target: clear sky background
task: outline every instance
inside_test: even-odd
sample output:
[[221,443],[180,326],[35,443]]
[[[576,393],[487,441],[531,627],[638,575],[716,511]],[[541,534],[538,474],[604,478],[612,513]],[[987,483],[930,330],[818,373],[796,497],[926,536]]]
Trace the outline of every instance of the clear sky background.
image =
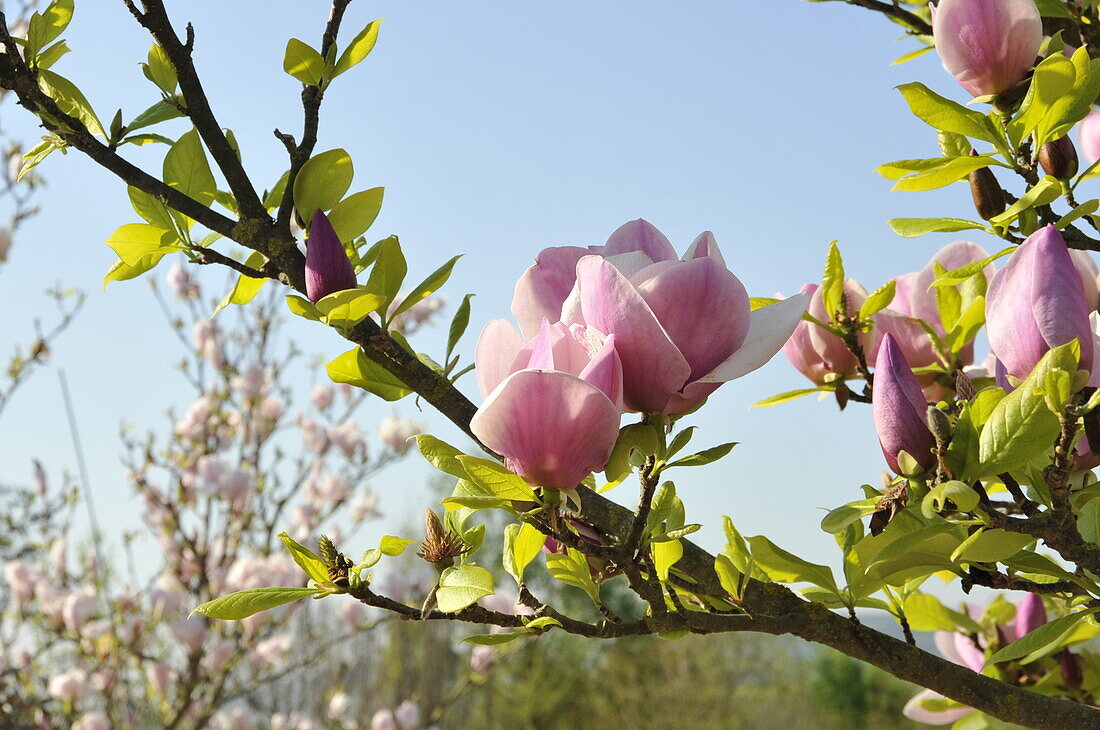
[[[368,235],[399,234],[415,281],[454,253],[466,253],[445,290],[454,305],[466,291],[478,293],[463,353],[470,353],[483,323],[508,315],[513,283],[543,246],[600,243],[622,222],[644,216],[662,229],[680,251],[702,230],[713,230],[731,268],[755,297],[794,292],[806,281],[818,281],[828,241],[839,238],[849,271],[872,290],[891,276],[918,269],[953,236],[900,239],[885,224],[891,216],[972,216],[965,187],[932,193],[889,193],[890,184],[872,171],[884,161],[938,155],[934,132],[910,115],[894,86],[917,79],[962,102],[968,98],[931,55],[899,67],[888,64],[913,46],[882,16],[839,4],[776,0],[765,2],[356,2],[347,13],[345,41],[373,18],[386,16],[374,54],[335,83],[325,99],[318,150],[344,146],[355,159],[357,189],[386,186],[383,213]],[[168,405],[184,410],[191,396],[173,366],[180,354],[143,281],[99,286],[115,255],[101,242],[120,224],[135,221],[122,184],[77,153],[52,157],[40,168],[49,184],[40,197],[44,212],[22,228],[1,278],[6,310],[0,317],[0,346],[31,339],[30,319],[51,314],[43,289],[57,282],[87,290],[89,302],[73,329],[58,342],[52,366],[33,378],[0,420],[0,479],[29,483],[33,456],[53,472],[76,470],[54,367],[64,369],[71,384],[100,518],[114,530],[139,523],[137,509],[120,462],[119,422],[162,427]],[[675,474],[690,520],[706,524],[698,540],[711,550],[721,547],[720,514],[730,514],[745,534],[764,533],[800,555],[835,564],[839,551],[818,525],[824,508],[861,498],[860,482],[879,483],[884,466],[867,407],[854,403],[845,414],[813,397],[767,409],[748,409],[757,399],[808,384],[781,355],[764,369],[723,387],[689,423],[700,425],[699,447],[732,440],[742,442],[721,464]],[[281,71],[283,48],[292,35],[318,46],[328,3],[193,0],[169,3],[176,24],[195,23],[195,58],[219,120],[237,134],[246,165],[259,185],[272,183],[286,167],[285,153],[271,129],[301,131],[300,85]],[[130,118],[158,97],[139,69],[151,42],[119,2],[80,0],[67,37],[73,52],[54,69],[77,82],[106,122],[120,105]],[[363,541],[421,512],[431,471],[416,455],[374,481],[390,522],[372,525]],[[348,345],[320,326],[296,319],[289,330],[308,352],[336,356]],[[41,132],[9,101],[3,110],[4,125],[33,142]],[[416,340],[420,350],[441,353],[445,326]],[[156,172],[164,147],[126,153]],[[456,428],[426,412],[433,433],[459,442]],[[378,401],[363,411],[365,430],[393,408]],[[635,489],[624,485],[611,496],[632,505]],[[463,390],[477,396],[471,376]],[[996,240],[974,239],[995,251]],[[398,408],[412,414],[411,398]]]

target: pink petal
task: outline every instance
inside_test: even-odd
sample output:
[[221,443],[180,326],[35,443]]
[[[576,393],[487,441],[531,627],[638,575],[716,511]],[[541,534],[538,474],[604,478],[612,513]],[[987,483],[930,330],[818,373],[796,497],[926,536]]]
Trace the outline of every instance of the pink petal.
[[525,369],[548,370],[555,370],[554,357],[551,340],[550,322],[544,318],[542,322],[537,336],[534,341]]
[[938,5],[933,27],[936,48],[946,70],[966,89],[975,96],[1002,93],[1023,79],[1034,64],[1043,36],[1040,14],[1033,0],[941,0]]
[[948,725],[974,712],[974,708],[962,707],[939,711],[927,710],[920,706],[921,702],[927,700],[942,700],[947,699],[942,695],[930,690],[923,690],[913,697],[903,708],[903,715],[907,718],[914,721],[932,725]]
[[515,358],[509,373],[524,369],[553,369],[577,375],[587,366],[591,358],[588,348],[589,344],[581,341],[565,323],[557,322],[547,326],[547,340],[549,344],[551,357],[547,358],[546,354],[540,355],[541,360],[533,361],[540,337],[536,337],[525,344]]
[[482,396],[486,397],[509,375],[513,372],[515,360],[524,346],[523,339],[511,323],[503,319],[495,319],[486,324],[478,340],[475,353],[476,375]]
[[516,284],[512,305],[512,312],[526,338],[534,337],[543,318],[556,323],[561,317],[562,305],[573,286],[576,278],[576,263],[582,257],[591,253],[586,248],[572,246],[544,248],[536,258],[536,264],[527,269]]
[[487,447],[504,456],[507,467],[532,484],[561,489],[573,489],[589,474],[605,466],[618,435],[621,411],[598,387],[567,373],[524,370],[511,375],[496,388],[471,420],[471,432]]
[[704,257],[676,264],[636,285],[638,291],[692,369],[689,383],[710,372],[734,353],[743,343],[748,332],[752,313],[747,293],[740,281],[714,258]]
[[955,633],[946,631],[936,631],[933,638],[936,647],[944,659],[961,666],[965,665],[955,648]]
[[599,256],[582,258],[577,267],[584,321],[590,326],[615,337],[615,348],[622,362],[625,406],[633,410],[652,412],[661,411],[671,396],[683,387],[691,372],[691,368],[640,295],[615,267]]
[[644,219],[638,219],[622,225],[611,235],[600,253],[605,256],[612,256],[618,254],[636,251],[645,252],[653,262],[677,259],[675,251],[668,239],[654,226]]
[[621,410],[623,406],[623,382],[622,365],[614,345],[615,337],[612,335],[606,338],[603,346],[579,375],[580,378],[592,384],[598,388]]
[[726,262],[716,242],[716,239],[711,231],[703,231],[693,242],[689,247],[682,258],[685,261],[702,257],[710,257],[715,259],[726,268]]
[[810,296],[804,292],[752,312],[750,327],[742,345],[733,355],[699,380],[705,383],[722,383],[741,377],[761,367],[773,357],[790,337],[809,304]]

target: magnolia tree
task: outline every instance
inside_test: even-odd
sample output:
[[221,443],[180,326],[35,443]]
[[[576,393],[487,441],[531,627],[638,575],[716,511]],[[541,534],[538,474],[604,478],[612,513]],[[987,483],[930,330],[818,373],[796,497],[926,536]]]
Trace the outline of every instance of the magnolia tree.
[[[140,277],[175,251],[197,264],[228,266],[240,275],[222,304],[245,305],[265,286],[284,288],[290,311],[353,345],[326,367],[331,380],[391,401],[415,394],[462,429],[485,453],[469,455],[426,433],[416,437],[421,454],[454,481],[453,494],[427,513],[418,555],[437,568],[435,585],[421,606],[388,595],[371,570],[415,541],[391,536],[353,560],[339,540],[319,539],[316,552],[287,537],[288,553],[308,583],[261,574],[262,586],[211,580],[200,562],[190,576],[222,595],[195,609],[206,618],[263,623],[270,611],[309,597],[364,604],[414,622],[455,621],[497,626],[498,632],[471,639],[493,644],[564,632],[592,638],[749,632],[789,634],[828,646],[927,688],[906,709],[916,720],[981,728],[994,718],[1041,729],[1099,725],[1100,661],[1083,646],[1100,631],[1100,488],[1090,470],[1100,452],[1100,376],[1094,375],[1096,268],[1084,250],[1100,250],[1100,199],[1077,200],[1097,166],[1081,166],[1070,133],[1076,125],[1085,158],[1100,154],[1100,120],[1090,112],[1100,93],[1100,24],[1095,1],[942,0],[933,9],[918,1],[846,0],[891,19],[921,45],[909,57],[934,50],[960,85],[965,105],[915,83],[899,86],[905,104],[938,135],[942,156],[889,162],[878,169],[901,190],[926,190],[968,180],[977,218],[905,218],[889,222],[900,236],[975,230],[996,254],[975,243],[956,243],[938,252],[922,271],[900,275],[869,293],[845,276],[839,250],[831,246],[821,281],[784,300],[750,298],[707,232],[680,250],[644,219],[623,224],[603,245],[544,249],[516,283],[512,317],[491,322],[478,339],[475,361],[480,408],[456,384],[468,370],[454,353],[469,320],[469,296],[458,305],[444,354],[417,353],[397,323],[447,282],[454,258],[414,286],[405,286],[408,265],[397,237],[366,239],[383,198],[379,188],[350,194],[354,165],[344,149],[315,150],[322,101],[376,46],[378,20],[348,38],[340,34],[350,0],[334,0],[320,42],[288,41],[283,69],[302,84],[303,127],[297,134],[275,131],[288,157],[288,171],[261,193],[242,164],[234,138],[212,110],[194,64],[196,29],[172,23],[161,0],[122,0],[154,42],[142,68],[160,98],[140,116],[102,122],[91,101],[55,69],[69,49],[61,37],[73,13],[73,0],[56,0],[20,30],[0,23],[0,80],[49,132],[24,158],[28,170],[57,150],[82,152],[125,183],[140,223],[124,223],[106,242],[119,255],[106,280]],[[771,404],[809,392],[832,392],[841,406],[868,402],[891,476],[881,489],[868,486],[822,520],[842,551],[842,573],[782,549],[765,536],[744,538],[726,517],[727,546],[714,556],[687,539],[701,525],[689,521],[671,476],[724,458],[732,443],[693,450],[695,429],[682,424],[722,384],[758,369],[781,349],[813,387],[768,399]],[[502,610],[484,599],[501,592],[487,568],[484,521],[488,512],[506,516],[502,565],[515,581],[523,610]],[[555,579],[588,595],[591,612],[568,612],[535,596],[524,577],[537,559]],[[956,610],[921,590],[930,576],[1005,592],[986,606]],[[127,145],[165,145],[163,169],[149,173],[126,159]],[[856,609],[886,612],[899,622],[904,641],[870,629],[857,619]],[[271,514],[273,495],[249,482],[234,494],[258,514]],[[640,486],[632,509],[608,500],[601,492],[629,480]],[[942,657],[915,646],[913,630],[937,630]],[[192,128],[174,140],[157,132],[159,123],[183,116]],[[634,595],[629,609],[613,610],[604,599],[616,585]],[[984,326],[993,352],[976,368],[974,340]],[[154,505],[166,521],[185,497],[164,494]],[[189,561],[187,546],[165,544],[165,553]],[[294,525],[276,511],[270,534]]]

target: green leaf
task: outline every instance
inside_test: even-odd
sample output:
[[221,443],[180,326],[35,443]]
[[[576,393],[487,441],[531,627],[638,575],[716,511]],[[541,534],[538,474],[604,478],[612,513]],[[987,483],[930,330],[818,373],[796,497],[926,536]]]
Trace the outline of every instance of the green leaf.
[[546,564],[548,570],[554,578],[564,583],[584,590],[594,604],[599,605],[599,589],[592,578],[587,559],[580,551],[573,548],[567,548],[567,552],[563,554],[554,553],[546,555]]
[[174,94],[178,83],[177,72],[162,47],[154,43],[149,50],[147,63],[143,65],[143,74],[162,91],[168,95]]
[[24,54],[29,59],[35,58],[39,51],[54,41],[64,31],[71,21],[74,10],[74,0],[54,0],[44,11],[32,13],[28,23],[27,36]]
[[1089,543],[1096,544],[1100,544],[1100,498],[1094,498],[1085,503],[1079,510],[1079,515],[1077,519],[1077,526],[1082,538]]
[[731,442],[722,444],[682,458],[667,464],[665,468],[679,467],[700,466],[712,463],[728,455],[737,444],[739,442]]
[[177,240],[174,233],[148,224],[125,224],[114,231],[105,242],[119,257],[123,262],[134,267],[145,257],[151,254],[163,255],[175,251],[183,250],[181,246],[173,244]]
[[286,300],[287,305],[292,314],[314,321],[321,321],[321,315],[314,304],[306,299],[296,295],[287,295]]
[[380,212],[384,195],[384,188],[378,187],[350,195],[334,205],[328,215],[331,224],[342,242],[352,241],[365,233],[375,221]]
[[1018,218],[1025,210],[1052,203],[1062,195],[1062,184],[1060,180],[1048,175],[1041,179],[1014,203],[1002,213],[992,218],[990,222],[996,225],[1007,225]]
[[992,233],[992,229],[982,223],[964,219],[952,218],[895,218],[888,222],[893,231],[898,235],[905,238],[912,238],[922,236],[929,233],[942,232],[956,232],[966,230],[983,230]]
[[976,478],[979,474],[981,464],[979,432],[997,405],[1006,395],[1004,391],[997,387],[988,387],[977,393],[975,397],[962,408],[946,456],[949,465],[958,478],[964,481],[970,481]]
[[103,288],[106,289],[108,284],[112,281],[131,280],[153,269],[166,254],[162,253],[154,253],[141,257],[133,266],[121,260],[115,262],[104,277]]
[[749,566],[752,558],[747,544],[729,516],[723,516],[723,527],[727,542],[721,553],[726,556],[737,569],[743,574],[749,572]]
[[368,358],[361,348],[357,347],[344,353],[326,365],[326,370],[330,378],[337,383],[346,383],[361,388],[378,396],[387,401],[396,401],[413,392],[399,380],[379,365]]
[[352,327],[383,306],[384,302],[382,297],[367,287],[338,291],[326,296],[316,302],[316,309],[324,318],[325,322],[331,326],[343,331]]
[[437,469],[443,472],[457,477],[461,479],[467,479],[467,474],[462,464],[456,457],[464,455],[460,450],[441,440],[428,434],[420,434],[415,437],[418,449],[424,458]]
[[675,539],[670,541],[655,542],[651,544],[655,571],[660,580],[667,581],[671,567],[683,557],[683,546],[680,540]]
[[396,236],[391,236],[380,242],[376,260],[371,270],[367,285],[370,290],[379,293],[384,299],[384,312],[396,297],[407,273],[407,263]]
[[132,120],[126,127],[128,132],[133,132],[138,129],[154,125],[162,122],[181,117],[183,114],[175,105],[165,100],[159,100]]
[[915,592],[904,599],[903,606],[903,611],[912,631],[940,631],[955,632],[957,627],[949,612],[935,596]]
[[839,593],[832,571],[826,566],[812,563],[781,549],[764,536],[749,537],[753,557],[757,565],[773,580],[786,583],[801,582],[808,582],[835,593]]
[[217,187],[197,131],[193,128],[178,139],[166,154],[163,165],[163,180],[170,186],[182,192],[202,204],[208,206],[214,201]]
[[875,290],[866,298],[859,311],[859,318],[862,320],[870,320],[871,317],[887,307],[893,301],[896,291],[896,281],[892,279],[887,283]]
[[166,206],[160,201],[143,191],[132,186],[128,186],[127,191],[134,211],[142,218],[150,224],[161,229],[171,231],[175,229],[175,224]]
[[[252,301],[269,279],[263,278],[255,278],[240,274],[231,290],[225,296],[217,306],[211,318],[227,306],[231,304],[244,305]],[[245,265],[254,269],[259,269],[265,261],[263,255],[258,252],[252,252],[245,261]]]
[[493,575],[486,569],[473,565],[464,565],[445,569],[440,576],[436,598],[438,610],[444,613],[454,613],[474,603],[481,598],[494,594]]
[[293,200],[300,217],[307,226],[316,210],[328,211],[339,203],[350,187],[354,174],[354,169],[350,155],[344,149],[333,149],[316,155],[304,164],[294,182],[293,191]]
[[287,43],[284,55],[283,68],[285,72],[306,85],[320,86],[324,72],[324,60],[318,51],[302,41],[292,37]]
[[1075,627],[1078,623],[1095,612],[1087,610],[1065,615],[1043,625],[999,650],[987,660],[986,665],[990,665],[1020,659],[1040,650],[1059,641]]
[[995,474],[1011,470],[1044,453],[1051,448],[1060,429],[1059,419],[1047,406],[1042,389],[1051,370],[1059,369],[1072,373],[1076,373],[1079,345],[1077,339],[1046,353],[1021,385],[998,403],[981,432],[980,439],[980,457],[985,472]]
[[977,507],[979,499],[977,492],[967,483],[957,480],[952,480],[936,485],[926,494],[922,501],[922,514],[927,518],[931,519],[945,508],[946,503],[949,499],[960,512],[969,512]]
[[285,532],[280,532],[278,536],[296,563],[310,578],[319,583],[330,581],[328,571],[322,559],[310,550],[294,540]]
[[517,584],[522,585],[525,568],[538,556],[546,540],[546,536],[530,524],[509,524],[505,529],[504,538],[503,565],[506,571],[515,578]]
[[[899,160],[878,166],[875,171],[888,180],[897,180],[911,174],[929,171],[939,167],[946,162],[944,157]],[[949,157],[956,157],[960,155],[952,155]]]
[[316,588],[298,587],[269,587],[245,590],[224,596],[202,604],[194,609],[192,613],[198,613],[211,618],[230,620],[241,620],[261,611],[268,610],[294,601],[324,593]]
[[835,386],[828,385],[811,388],[799,389],[788,391],[771,396],[755,403],[751,406],[752,408],[767,407],[787,402],[804,396],[816,393],[831,392],[835,392]]
[[471,293],[465,296],[456,311],[452,319],[449,329],[445,359],[449,361],[454,350],[468,327],[471,309],[470,300],[475,295]]
[[937,130],[958,134],[969,138],[978,139],[1002,146],[1003,141],[988,117],[937,94],[920,83],[914,82],[897,87],[902,94],[914,115]]
[[823,519],[820,526],[823,531],[830,534],[837,534],[842,532],[851,524],[876,511],[880,498],[875,497],[843,505],[830,511]]
[[55,150],[62,150],[63,154],[67,152],[67,144],[60,138],[53,135],[42,136],[42,141],[36,145],[23,155],[21,168],[17,177],[17,181],[21,181],[27,174]]
[[399,315],[409,310],[412,306],[433,294],[441,288],[449,278],[456,263],[461,255],[452,258],[427,277],[409,292],[395,310],[393,316]]
[[650,423],[633,423],[621,428],[614,447],[605,468],[605,476],[609,482],[616,483],[620,482],[632,472],[631,455],[636,452],[646,456],[656,454],[658,443],[658,434]]
[[844,297],[844,287],[845,275],[842,257],[835,241],[829,244],[821,289],[825,311],[831,322],[842,309]]
[[472,635],[463,639],[463,642],[479,645],[492,646],[502,645],[523,637],[531,635],[527,633],[519,631],[490,634]]
[[99,136],[106,136],[103,126],[83,93],[69,80],[49,70],[41,69],[38,73],[38,81],[40,89],[54,100],[62,112],[82,122],[91,134]]
[[951,556],[952,561],[971,563],[975,562],[986,563],[996,562],[1012,556],[1035,541],[1034,537],[1023,534],[1007,532],[1001,529],[978,530],[961,544]]
[[984,269],[998,259],[1015,251],[1017,247],[1013,245],[1005,248],[990,256],[977,262],[973,262],[947,272],[937,278],[932,285],[937,287],[942,286],[952,286],[963,283]]
[[532,489],[522,478],[495,462],[467,455],[459,455],[454,458],[460,463],[468,478],[488,494],[503,499],[512,500],[539,501]]
[[63,39],[45,49],[40,53],[36,61],[37,65],[39,69],[47,69],[51,67],[66,54],[71,51]]
[[334,67],[332,78],[340,75],[366,58],[373,49],[377,41],[379,26],[382,19],[377,19],[368,24],[349,44],[340,56]]
[[939,165],[920,172],[914,173],[902,178],[893,186],[892,191],[925,191],[940,188],[965,178],[972,172],[998,163],[994,158],[986,156],[967,156],[941,160]]

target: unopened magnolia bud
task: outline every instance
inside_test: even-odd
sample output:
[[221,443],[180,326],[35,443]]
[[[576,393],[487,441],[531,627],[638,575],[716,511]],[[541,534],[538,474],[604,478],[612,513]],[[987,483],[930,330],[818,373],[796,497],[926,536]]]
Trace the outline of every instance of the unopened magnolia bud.
[[927,412],[927,424],[929,429],[937,441],[942,444],[949,442],[952,432],[950,419],[945,412],[934,406],[929,406]]
[[1067,649],[1062,651],[1059,658],[1059,662],[1064,683],[1067,689],[1074,691],[1078,690],[1081,686],[1083,680],[1083,676],[1080,659]]
[[971,380],[962,370],[956,372],[955,381],[955,389],[959,398],[963,400],[972,400],[976,394],[975,386]]
[[1047,174],[1059,179],[1067,179],[1076,175],[1078,170],[1078,158],[1076,150],[1072,142],[1068,136],[1064,136],[1058,139],[1043,145],[1039,153],[1039,161],[1042,168]]
[[425,510],[425,532],[427,541],[441,541],[445,536],[445,531],[439,517],[430,508]]
[[[1006,205],[1005,193],[990,168],[982,168],[969,173],[968,178],[975,208],[981,218],[989,220],[1004,212]],[[976,151],[972,150],[970,155],[977,156]]]
[[463,554],[467,549],[465,542],[461,536],[447,531],[439,518],[430,508],[425,511],[425,539],[420,543],[418,555],[427,562],[435,564],[439,570],[450,567],[454,564],[454,558]]

